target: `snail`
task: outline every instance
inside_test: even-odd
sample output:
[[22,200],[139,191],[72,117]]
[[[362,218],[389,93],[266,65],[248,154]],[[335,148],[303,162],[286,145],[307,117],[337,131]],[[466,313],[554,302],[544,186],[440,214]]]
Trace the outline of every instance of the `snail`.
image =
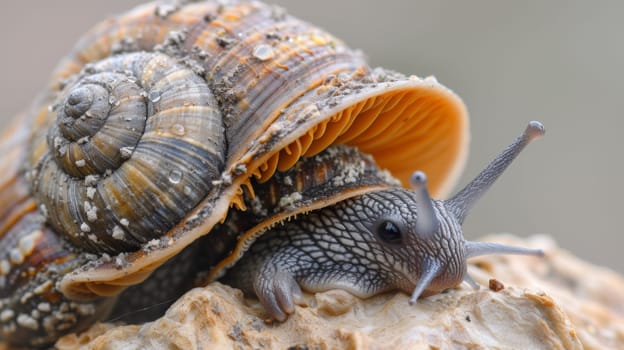
[[410,302],[465,282],[477,286],[466,273],[466,258],[493,253],[543,255],[541,250],[465,241],[460,226],[473,203],[480,197],[529,142],[545,132],[540,122],[530,122],[525,132],[465,188],[446,201],[430,199],[446,196],[456,181],[466,160],[468,137],[467,113],[460,98],[432,78],[410,77],[381,68],[370,68],[363,57],[329,34],[287,14],[283,9],[253,1],[203,1],[172,3],[150,3],[102,23],[87,33],[57,68],[49,86],[26,112],[16,118],[2,135],[1,152],[0,203],[0,335],[7,343],[44,347],[66,333],[81,331],[97,320],[116,317],[140,305],[158,304],[176,297],[194,285],[219,279],[259,298],[270,318],[282,321],[292,314],[303,290],[315,291],[339,287],[363,298],[392,289],[411,293]]

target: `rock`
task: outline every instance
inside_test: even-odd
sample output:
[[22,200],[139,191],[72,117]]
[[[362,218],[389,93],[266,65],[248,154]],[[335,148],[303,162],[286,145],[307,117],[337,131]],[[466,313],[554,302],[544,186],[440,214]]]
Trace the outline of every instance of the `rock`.
[[363,301],[343,291],[338,290],[306,295],[306,305],[297,308],[295,314],[283,323],[268,323],[263,309],[255,299],[245,299],[240,291],[218,283],[189,291],[158,320],[142,325],[97,324],[83,334],[62,337],[55,346],[60,349],[240,349],[397,349],[401,348],[426,349],[472,348],[529,349],[614,349],[624,347],[624,278],[606,269],[590,265],[560,249],[546,236],[536,236],[524,241],[508,235],[496,235],[483,240],[524,246],[545,248],[547,258],[508,256],[474,258],[468,272],[483,286],[479,291],[464,285],[447,292],[422,299],[414,306],[408,306],[408,296],[401,293],[387,293]]

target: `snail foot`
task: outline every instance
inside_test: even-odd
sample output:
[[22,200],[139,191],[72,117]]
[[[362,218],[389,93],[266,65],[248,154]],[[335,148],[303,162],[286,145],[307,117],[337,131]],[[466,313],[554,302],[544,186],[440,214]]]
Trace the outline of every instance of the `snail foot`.
[[258,298],[271,318],[280,321],[285,321],[290,314],[294,313],[295,309],[295,304],[301,303],[303,300],[301,288],[289,272],[277,270],[269,276],[261,274],[258,275],[254,284],[254,289]]

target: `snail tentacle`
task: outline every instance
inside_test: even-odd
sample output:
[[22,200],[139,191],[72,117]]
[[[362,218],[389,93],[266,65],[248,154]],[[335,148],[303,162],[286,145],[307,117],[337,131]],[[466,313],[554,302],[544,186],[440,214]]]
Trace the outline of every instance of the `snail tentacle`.
[[410,178],[410,183],[413,189],[416,199],[418,215],[416,223],[416,229],[418,233],[424,236],[432,236],[438,229],[439,224],[434,212],[431,198],[427,186],[427,178],[424,172],[420,171],[415,171]]
[[446,201],[446,205],[456,218],[460,224],[462,224],[470,209],[474,204],[491,186],[527,145],[532,141],[542,136],[545,132],[544,126],[539,122],[535,121],[531,121],[528,125],[523,133],[510,145],[504,150],[478,175],[467,185],[450,199]]
[[480,288],[480,286],[467,272],[464,276],[464,282],[466,282],[469,286],[475,290],[479,290]]
[[527,255],[534,256],[544,256],[544,251],[540,249],[532,249],[520,247],[506,245],[497,243],[487,242],[481,242],[465,241],[466,250],[466,254],[467,258],[470,258],[484,255],[499,254]]
[[442,272],[443,266],[439,264],[434,260],[425,260],[422,264],[423,266],[420,272],[418,280],[410,297],[408,301],[410,305],[415,304],[417,300],[422,294],[430,285],[433,280]]

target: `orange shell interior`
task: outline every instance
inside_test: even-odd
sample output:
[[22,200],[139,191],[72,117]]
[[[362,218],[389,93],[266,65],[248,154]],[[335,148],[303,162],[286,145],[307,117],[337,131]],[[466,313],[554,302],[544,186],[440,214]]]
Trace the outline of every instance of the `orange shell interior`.
[[459,98],[441,86],[436,84],[433,89],[429,84],[419,88],[411,87],[387,92],[366,98],[347,107],[318,124],[275,154],[253,171],[254,175],[261,182],[268,180],[274,172],[289,169],[301,156],[308,157],[317,154],[332,144],[346,144],[357,147],[362,151],[373,155],[379,165],[388,170],[407,187],[412,173],[417,170],[424,171],[428,175],[429,191],[434,198],[446,197],[452,189],[464,167],[467,156],[469,138],[467,113],[463,104]]

